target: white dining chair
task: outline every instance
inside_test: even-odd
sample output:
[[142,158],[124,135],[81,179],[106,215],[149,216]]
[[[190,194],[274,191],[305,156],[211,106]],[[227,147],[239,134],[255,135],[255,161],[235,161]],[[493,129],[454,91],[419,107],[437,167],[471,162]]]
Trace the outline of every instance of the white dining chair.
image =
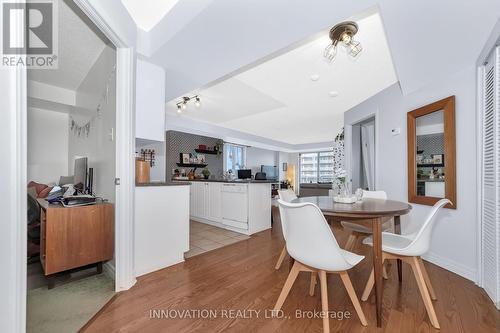
[[[447,204],[453,205],[449,199],[441,199],[433,206],[426,219],[418,231],[407,235],[400,235],[382,232],[382,261],[388,260],[399,259],[406,263],[410,264],[416,279],[419,290],[432,325],[436,328],[440,328],[439,323],[431,300],[437,300],[436,295],[422,260],[420,256],[428,251],[435,218],[439,210]],[[366,302],[374,285],[374,272],[372,270],[361,299]],[[368,245],[373,246],[373,240],[371,236],[363,240],[363,243]]]
[[[285,189],[287,190],[278,190],[278,194],[279,198],[280,199],[286,202],[290,202],[297,198],[297,196],[294,191],[290,189]],[[279,257],[275,267],[276,270],[280,269],[281,265],[285,258],[287,253],[286,249],[286,245],[285,245],[282,250]],[[282,228],[283,232],[283,237],[285,237],[285,233],[283,227],[283,223],[281,223]]]
[[314,276],[318,274],[320,279],[323,320],[323,332],[329,332],[327,273],[334,273],[339,274],[363,326],[367,326],[367,322],[353,287],[347,271],[359,263],[364,257],[340,248],[321,210],[315,205],[311,203],[289,203],[282,200],[278,200],[282,224],[284,225],[287,252],[295,261],[273,310],[280,310],[294,282],[301,271],[311,272]]

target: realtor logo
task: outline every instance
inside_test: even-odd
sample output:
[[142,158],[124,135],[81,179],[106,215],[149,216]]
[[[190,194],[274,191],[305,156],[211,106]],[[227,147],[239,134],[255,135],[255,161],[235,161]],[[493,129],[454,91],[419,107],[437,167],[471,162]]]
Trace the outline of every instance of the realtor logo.
[[31,68],[38,68],[57,69],[57,1],[41,0],[35,0],[23,2],[12,2],[4,0],[2,4],[2,26],[3,30],[2,37],[2,66],[25,66]]

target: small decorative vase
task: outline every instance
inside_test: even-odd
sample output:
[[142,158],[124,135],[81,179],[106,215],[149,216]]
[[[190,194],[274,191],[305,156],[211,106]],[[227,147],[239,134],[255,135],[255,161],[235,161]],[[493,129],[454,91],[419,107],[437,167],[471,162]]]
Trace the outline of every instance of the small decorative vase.
[[348,184],[346,182],[342,182],[340,187],[340,191],[339,195],[344,198],[349,197],[351,195]]

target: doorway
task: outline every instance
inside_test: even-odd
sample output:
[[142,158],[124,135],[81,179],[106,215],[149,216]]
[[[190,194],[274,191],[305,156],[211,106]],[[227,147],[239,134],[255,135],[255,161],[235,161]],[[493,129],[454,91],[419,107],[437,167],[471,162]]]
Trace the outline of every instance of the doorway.
[[352,189],[354,190],[360,188],[364,190],[375,190],[375,160],[376,156],[375,145],[375,117],[371,117],[362,121],[352,125],[351,136],[351,165]]
[[[117,157],[116,130],[117,91],[116,78],[117,51],[114,45],[72,1],[57,0],[58,14],[59,64],[57,69],[27,69],[27,125],[28,243],[26,332],[38,332],[77,331],[113,297],[115,290],[114,249],[114,208],[117,189],[115,185]],[[95,204],[82,206],[74,201],[95,198]],[[65,199],[65,207],[58,201],[61,197]]]

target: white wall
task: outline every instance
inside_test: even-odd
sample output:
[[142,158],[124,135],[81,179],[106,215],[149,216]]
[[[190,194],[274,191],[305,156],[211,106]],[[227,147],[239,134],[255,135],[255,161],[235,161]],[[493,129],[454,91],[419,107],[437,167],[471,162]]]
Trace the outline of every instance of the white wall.
[[[116,62],[116,54],[115,50],[107,46],[96,61],[83,81],[76,91],[76,106],[96,110],[98,104],[101,103],[101,115],[93,119],[90,132],[88,138],[84,135],[79,136],[70,131],[69,134],[68,157],[68,170],[69,174],[73,175],[74,161],[75,157],[85,156],[89,158],[88,167],[94,168],[94,191],[97,195],[114,202],[115,194],[115,187],[114,183],[115,175],[115,142],[110,135],[111,131],[115,132],[116,100],[116,77],[114,74],[109,82],[109,86],[107,102],[102,101],[102,97],[106,88],[106,84]],[[82,116],[72,116],[81,125],[86,123],[91,118]]]
[[278,160],[276,151],[269,150],[253,147],[249,147],[246,151],[246,168],[252,170],[252,174],[256,175],[254,174],[261,171],[261,165],[270,165],[278,167]]
[[[402,96],[398,83],[390,87],[345,113],[346,135],[346,166],[350,170],[351,146],[351,136],[350,125],[367,118],[376,112],[376,180],[377,188],[385,190],[390,198],[407,202],[407,161],[406,120],[407,112],[451,95],[456,95],[456,101],[457,201],[458,210],[444,209],[439,215],[435,227],[430,250],[426,259],[469,279],[476,281],[476,234],[477,230],[476,211],[476,153],[475,108],[476,78],[474,66],[471,66],[449,78],[435,83],[406,96]],[[416,229],[430,210],[429,206],[413,204],[411,224],[403,217],[403,232]],[[401,128],[401,135],[391,136],[392,128]]]
[[[154,149],[156,154],[155,160],[155,164],[150,170],[150,181],[166,181],[166,142],[162,141],[163,142],[149,142],[146,140],[136,139],[136,151],[140,153],[141,149]],[[170,171],[169,173],[170,177]]]
[[59,177],[68,175],[68,114],[47,110],[28,108],[28,142],[27,175],[28,181],[34,181],[45,184],[56,183],[59,181]]

